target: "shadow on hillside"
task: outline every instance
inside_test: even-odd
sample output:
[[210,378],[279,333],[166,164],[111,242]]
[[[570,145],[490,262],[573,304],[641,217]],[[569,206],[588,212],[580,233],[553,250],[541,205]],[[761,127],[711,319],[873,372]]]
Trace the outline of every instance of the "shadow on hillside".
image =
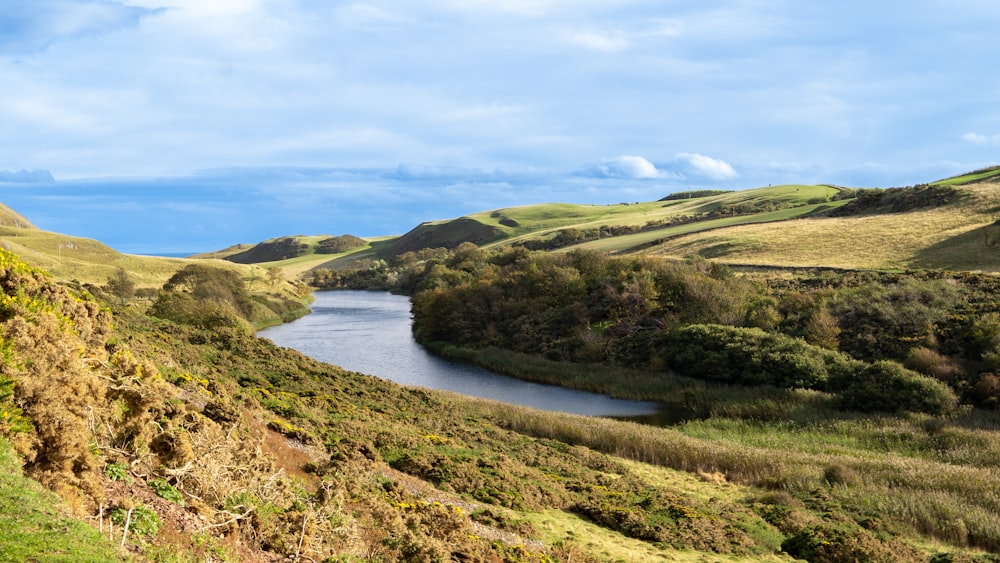
[[917,253],[910,266],[917,268],[965,270],[1000,271],[1000,221],[993,223],[941,241]]

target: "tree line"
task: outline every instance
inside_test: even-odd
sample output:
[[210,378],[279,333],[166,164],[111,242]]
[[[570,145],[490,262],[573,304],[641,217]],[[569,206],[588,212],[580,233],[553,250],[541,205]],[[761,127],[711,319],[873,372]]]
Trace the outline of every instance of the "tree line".
[[440,342],[471,348],[495,347],[561,361],[595,363],[659,370],[733,383],[808,388],[837,394],[844,407],[864,410],[948,412],[960,401],[992,409],[1000,406],[1000,278],[974,273],[921,272],[899,273],[825,271],[790,276],[739,274],[722,265],[700,259],[673,261],[644,257],[612,257],[593,252],[539,253],[520,248],[484,250],[467,243],[450,252],[439,249],[404,255],[353,274],[337,273],[340,287],[378,287],[411,294],[416,336],[425,343]]

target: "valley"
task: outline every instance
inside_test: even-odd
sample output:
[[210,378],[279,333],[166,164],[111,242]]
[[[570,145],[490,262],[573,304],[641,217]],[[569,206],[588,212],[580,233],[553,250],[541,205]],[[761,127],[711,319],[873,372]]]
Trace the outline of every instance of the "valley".
[[[918,186],[882,190],[800,185],[674,194],[658,201],[599,206],[552,204],[491,210],[456,219],[429,221],[402,235],[363,239],[347,235],[288,236],[183,259],[125,255],[95,241],[40,230],[11,209],[0,214],[3,361],[0,365],[0,461],[15,474],[2,487],[38,505],[41,522],[16,520],[17,501],[0,499],[0,518],[23,523],[0,527],[0,559],[71,561],[86,544],[90,560],[199,561],[841,561],[996,561],[1000,550],[1000,501],[994,491],[1000,457],[1000,231],[1000,169],[987,169]],[[552,412],[398,384],[315,360],[255,336],[257,330],[306,315],[314,290],[347,288],[393,291],[410,297],[417,341],[438,354],[525,379],[684,409],[690,416],[662,427]],[[43,539],[52,527],[70,530],[61,544]]]

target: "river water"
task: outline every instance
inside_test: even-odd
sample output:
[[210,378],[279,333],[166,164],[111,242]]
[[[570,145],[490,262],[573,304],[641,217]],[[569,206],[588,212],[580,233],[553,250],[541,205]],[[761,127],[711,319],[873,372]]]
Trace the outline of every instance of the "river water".
[[571,390],[554,386],[522,381],[469,364],[447,360],[429,353],[414,340],[411,330],[410,304],[408,298],[383,292],[355,291],[325,291],[316,293],[311,313],[293,322],[259,331],[258,336],[269,339],[277,345],[294,349],[323,362],[334,364],[346,369],[380,377],[404,385],[438,389],[545,410],[592,416],[639,418],[657,414],[658,403],[621,400],[597,394]]

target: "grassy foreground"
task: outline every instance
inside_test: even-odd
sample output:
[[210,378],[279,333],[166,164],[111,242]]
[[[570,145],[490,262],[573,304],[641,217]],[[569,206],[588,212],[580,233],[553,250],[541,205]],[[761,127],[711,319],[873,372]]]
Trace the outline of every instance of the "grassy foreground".
[[68,563],[117,561],[121,558],[117,547],[90,525],[72,516],[70,509],[53,493],[45,489],[37,482],[22,476],[21,464],[8,440],[0,438],[0,560],[12,562],[25,561],[64,562]]

